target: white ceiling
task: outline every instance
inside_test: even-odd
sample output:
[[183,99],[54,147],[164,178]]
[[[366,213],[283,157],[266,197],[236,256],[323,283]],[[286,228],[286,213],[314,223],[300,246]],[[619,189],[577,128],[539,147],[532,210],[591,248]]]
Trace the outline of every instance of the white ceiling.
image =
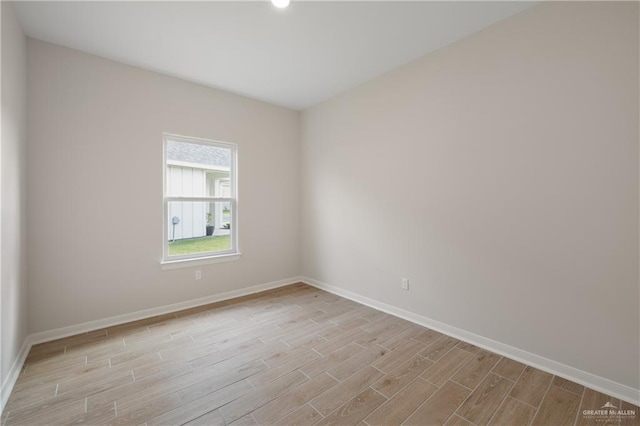
[[80,50],[125,63],[294,109],[304,109],[493,24],[531,6],[532,2],[444,2],[359,2],[293,1],[289,8],[280,10],[265,1],[259,2],[62,2],[56,1],[15,3],[16,12],[28,36]]

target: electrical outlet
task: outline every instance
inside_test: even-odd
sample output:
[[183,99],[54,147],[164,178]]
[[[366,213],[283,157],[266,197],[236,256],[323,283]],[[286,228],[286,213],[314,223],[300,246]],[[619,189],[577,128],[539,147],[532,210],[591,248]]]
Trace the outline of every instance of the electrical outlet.
[[200,280],[202,277],[202,271],[200,270],[196,270],[195,273],[195,278],[196,280]]
[[409,289],[409,279],[407,278],[402,278],[401,281],[401,288],[404,290],[408,291]]

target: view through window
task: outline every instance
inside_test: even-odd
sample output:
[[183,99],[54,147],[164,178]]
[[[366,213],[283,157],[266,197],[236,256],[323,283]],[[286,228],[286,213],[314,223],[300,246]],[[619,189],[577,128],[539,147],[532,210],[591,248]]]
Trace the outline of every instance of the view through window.
[[235,172],[236,148],[234,144],[168,135],[165,135],[164,207],[165,225],[164,260],[178,260],[236,253],[235,228],[236,207]]

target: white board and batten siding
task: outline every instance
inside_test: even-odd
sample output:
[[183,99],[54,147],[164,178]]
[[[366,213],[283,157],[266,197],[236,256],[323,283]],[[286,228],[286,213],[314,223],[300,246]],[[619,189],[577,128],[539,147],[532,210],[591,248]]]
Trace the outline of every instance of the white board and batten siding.
[[[197,202],[182,202],[178,203],[169,203],[168,222],[168,236],[170,240],[175,239],[180,239],[202,237],[206,235],[206,214],[208,211],[208,207],[207,203]],[[196,168],[175,166],[167,166],[166,184],[170,194],[178,194],[182,196],[206,196],[206,174],[205,170]],[[175,226],[175,236],[174,233],[172,219],[174,216],[180,218],[180,223]]]

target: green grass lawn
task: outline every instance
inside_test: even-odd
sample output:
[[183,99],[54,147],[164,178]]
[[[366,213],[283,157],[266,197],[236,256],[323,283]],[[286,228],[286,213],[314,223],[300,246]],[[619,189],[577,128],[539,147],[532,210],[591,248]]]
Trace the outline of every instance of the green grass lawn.
[[169,242],[168,247],[169,255],[181,255],[214,251],[221,251],[231,249],[230,235],[222,235],[224,236],[207,237],[179,240],[173,242]]

